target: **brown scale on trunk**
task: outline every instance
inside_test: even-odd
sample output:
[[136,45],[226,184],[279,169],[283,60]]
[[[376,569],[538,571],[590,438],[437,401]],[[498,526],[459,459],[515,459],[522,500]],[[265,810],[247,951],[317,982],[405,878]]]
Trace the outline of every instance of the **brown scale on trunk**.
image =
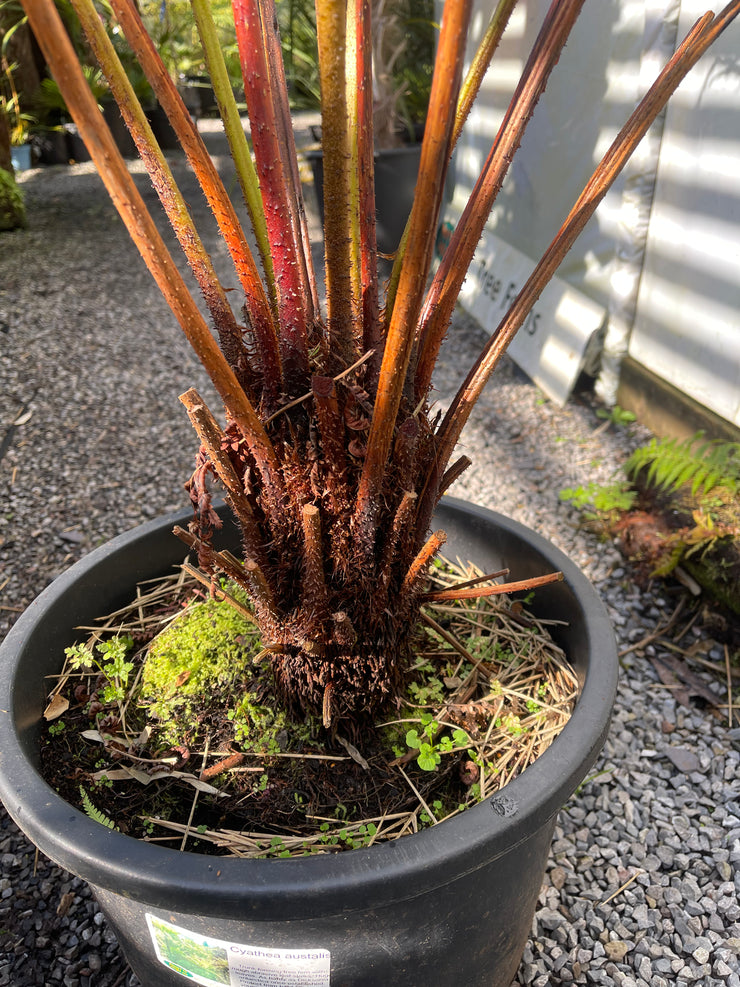
[[[290,402],[270,418],[265,427],[278,459],[285,493],[277,511],[266,496],[257,464],[234,422],[219,430],[195,391],[186,398],[189,412],[205,442],[190,489],[199,519],[192,542],[209,572],[220,570],[246,587],[253,601],[264,644],[270,651],[275,683],[284,704],[291,710],[315,714],[333,727],[342,720],[371,718],[399,692],[410,666],[413,633],[428,565],[441,536],[423,549],[415,543],[417,494],[405,481],[413,481],[420,464],[434,453],[430,426],[422,411],[404,418],[396,434],[393,455],[380,502],[377,543],[369,565],[353,533],[354,496],[363,463],[361,454],[372,410],[369,397],[359,384],[314,373],[303,396]],[[213,525],[206,479],[210,473],[222,480],[244,530],[245,564],[211,550],[207,544]]]
[[[286,489],[290,490],[289,516],[301,518],[291,524],[293,535],[286,550],[284,535],[282,550],[260,504],[259,487],[252,484],[249,457],[233,430],[225,429],[223,443],[235,472],[244,471],[244,495],[252,507],[251,522],[259,526],[265,559],[264,571],[250,558],[239,571],[239,562],[200,543],[202,528],[191,541],[207,569],[224,571],[229,578],[237,578],[247,589],[254,601],[264,643],[272,651],[271,660],[276,687],[286,707],[300,713],[311,712],[333,727],[346,719],[371,719],[383,705],[387,705],[401,688],[411,661],[413,628],[428,555],[414,559],[412,541],[415,494],[397,489],[387,491],[387,539],[378,546],[378,564],[373,572],[360,567],[350,528],[352,508],[348,495],[339,501],[340,486],[331,487],[329,479],[334,473],[322,455],[323,445],[319,437],[319,459],[310,465],[293,445],[282,445]],[[202,450],[199,470],[197,509],[204,513],[206,505],[203,480],[211,465]],[[325,495],[316,503],[311,502],[310,469],[318,469]],[[402,587],[399,574],[411,569],[413,573]],[[298,512],[295,503],[302,497],[305,501]],[[294,439],[299,428],[288,429]],[[324,510],[324,500],[332,510]]]

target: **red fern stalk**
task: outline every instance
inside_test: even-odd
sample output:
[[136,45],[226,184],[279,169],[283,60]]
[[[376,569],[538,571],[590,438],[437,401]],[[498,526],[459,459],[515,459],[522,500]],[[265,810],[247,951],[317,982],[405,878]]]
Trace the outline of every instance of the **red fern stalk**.
[[449,111],[450,100],[455,100],[461,78],[466,36],[472,5],[470,0],[448,0],[443,17],[415,198],[410,219],[408,247],[400,277],[398,291],[386,339],[363,472],[360,482],[354,524],[356,535],[367,553],[372,550],[380,501],[379,495],[393,438],[415,337],[415,330],[431,260],[442,198],[454,117]]
[[554,0],[545,18],[522,75],[478,181],[448,246],[426,299],[420,325],[419,361],[416,373],[415,389],[416,399],[420,400],[427,394],[441,344],[448,327],[461,287],[491,209],[532,114],[583,6],[584,0]]
[[362,351],[374,350],[374,355],[370,363],[370,387],[374,390],[372,381],[376,379],[382,357],[382,340],[380,329],[378,295],[374,176],[373,115],[371,12],[370,0],[354,0],[357,22],[358,135],[359,227],[360,234],[361,298],[363,336]]
[[328,348],[345,367],[351,364],[359,354],[352,335],[353,317],[350,228],[351,221],[349,125],[346,88],[347,6],[345,0],[316,0],[316,19],[322,104],[322,138],[324,173],[324,190],[325,269],[328,325]]
[[280,104],[273,89],[280,83],[271,76],[263,28],[263,17],[274,18],[273,4],[266,0],[233,0],[234,18],[249,117],[255,122],[252,128],[252,138],[274,267],[278,294],[279,336],[286,389],[292,397],[304,390],[308,379],[308,332],[313,323],[311,304],[312,295],[306,274],[306,266],[299,260],[303,255],[303,242],[300,229],[295,226],[296,211],[291,200],[295,191],[291,186],[279,140]]
[[228,248],[246,299],[245,306],[256,343],[258,362],[262,377],[263,401],[268,409],[274,409],[282,375],[275,322],[259,272],[233,205],[201,137],[169,73],[161,71],[161,59],[134,5],[134,0],[111,0],[111,5],[124,33],[173,129],[201,186]]

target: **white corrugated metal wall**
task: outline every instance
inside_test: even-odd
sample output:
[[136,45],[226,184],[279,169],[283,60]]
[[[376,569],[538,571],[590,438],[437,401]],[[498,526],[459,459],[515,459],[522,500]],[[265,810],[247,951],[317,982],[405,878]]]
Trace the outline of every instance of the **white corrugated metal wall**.
[[[740,112],[740,24],[735,23],[685,80],[662,121],[658,122],[558,272],[559,278],[604,309],[605,351],[597,390],[608,403],[615,401],[619,362],[625,353],[726,420],[740,426]],[[488,225],[493,236],[533,262],[550,241],[591,171],[673,48],[712,0],[589,0],[535,114]],[[455,205],[459,206],[475,180],[550,0],[520,0],[457,152]],[[484,29],[492,0],[476,0],[470,51]]]

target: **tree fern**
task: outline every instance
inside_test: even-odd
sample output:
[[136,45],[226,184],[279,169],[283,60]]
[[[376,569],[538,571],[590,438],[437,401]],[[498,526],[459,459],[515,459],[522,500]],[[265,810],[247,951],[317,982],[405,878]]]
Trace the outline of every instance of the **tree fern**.
[[[106,0],[172,123],[230,249],[236,275],[245,288],[231,302],[197,235],[184,199],[92,0],[71,2],[123,114],[203,296],[207,314],[199,307],[101,118],[53,0],[25,0],[29,22],[84,141],[135,242],[225,406],[224,427],[192,388],[181,397],[202,444],[189,490],[198,515],[189,531],[176,530],[210,573],[223,572],[248,592],[271,662],[275,688],[285,709],[321,716],[327,728],[345,720],[371,720],[399,694],[413,661],[414,633],[425,589],[426,571],[445,534],[429,531],[436,503],[470,461],[455,452],[459,437],[489,377],[564,257],[680,80],[740,10],[740,0],[732,0],[717,17],[707,14],[687,36],[609,148],[503,320],[468,373],[443,417],[435,409],[431,378],[460,290],[494,201],[585,0],[560,0],[550,5],[479,179],[427,291],[446,176],[463,115],[456,113],[472,0],[444,4],[413,209],[383,304],[379,306],[373,171],[371,0],[315,0],[323,107],[325,308],[320,306],[272,0],[230,0],[255,159],[243,150],[243,129],[224,79],[222,41],[213,22],[226,2],[195,2],[203,49],[239,165],[237,170],[260,243],[260,259],[251,256],[230,199],[167,70],[172,62],[182,71],[182,59],[161,60],[157,43],[184,0],[155,7],[156,40],[145,32],[134,2]],[[219,478],[242,529],[243,558],[238,560],[209,543],[215,521],[207,481]],[[501,17],[475,64],[488,64]],[[482,83],[483,67],[466,89],[472,96]]]
[[652,439],[649,444],[636,450],[625,465],[627,475],[634,479],[647,468],[646,485],[669,491],[676,491],[690,483],[692,496],[699,494],[706,495],[714,488],[725,487],[735,494],[740,486],[740,442],[702,441],[705,435],[701,431],[681,442],[675,439]]

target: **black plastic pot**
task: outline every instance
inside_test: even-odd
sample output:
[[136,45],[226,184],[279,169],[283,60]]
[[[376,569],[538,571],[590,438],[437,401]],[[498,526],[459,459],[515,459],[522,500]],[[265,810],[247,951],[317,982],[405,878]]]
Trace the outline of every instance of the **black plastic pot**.
[[[106,102],[104,106],[103,115],[118,148],[123,158],[136,158],[138,153],[135,144],[128,130],[116,102]],[[92,159],[81,137],[75,124],[65,124],[68,159],[81,164]]]
[[104,104],[103,115],[118,148],[123,158],[136,158],[138,154],[135,143],[125,123],[119,108],[115,102],[107,100]]
[[[397,250],[413,204],[421,152],[421,144],[404,144],[399,147],[376,150],[374,156],[376,224],[376,237],[378,249],[381,253],[392,254]],[[320,149],[305,153],[311,166],[320,216],[323,223],[323,153]]]
[[146,115],[158,144],[162,150],[179,150],[181,145],[176,133],[170,122],[164,109],[158,103],[150,109],[146,111]]
[[214,91],[209,78],[205,76],[188,76],[179,88],[189,112],[197,118],[217,114],[217,103]]
[[[560,551],[516,522],[446,497],[434,521],[448,532],[448,554],[475,561],[489,572],[506,565],[513,580],[559,568],[566,579],[537,591],[536,608],[541,615],[569,622],[556,631],[582,682],[582,692],[571,720],[547,752],[504,790],[452,820],[394,842],[335,855],[287,860],[247,860],[207,857],[140,842],[95,823],[60,799],[37,773],[40,722],[46,688],[44,677],[59,671],[61,651],[75,638],[73,628],[129,600],[135,582],[163,573],[182,558],[182,546],[170,533],[175,517],[146,524],[94,551],[46,589],[14,626],[0,651],[0,795],[15,821],[48,857],[90,883],[137,975],[147,987],[182,984],[185,976],[158,960],[146,915],[186,930],[190,949],[202,948],[208,937],[223,942],[222,966],[228,955],[253,966],[271,952],[279,970],[277,979],[234,979],[233,984],[285,984],[340,987],[447,987],[509,987],[529,933],[557,813],[589,770],[605,738],[617,682],[616,644],[606,612],[589,582]],[[312,979],[298,971],[301,955],[316,966]]]
[[34,135],[34,144],[37,149],[40,163],[46,165],[67,165],[70,156],[67,145],[67,133],[62,129],[51,129]]

